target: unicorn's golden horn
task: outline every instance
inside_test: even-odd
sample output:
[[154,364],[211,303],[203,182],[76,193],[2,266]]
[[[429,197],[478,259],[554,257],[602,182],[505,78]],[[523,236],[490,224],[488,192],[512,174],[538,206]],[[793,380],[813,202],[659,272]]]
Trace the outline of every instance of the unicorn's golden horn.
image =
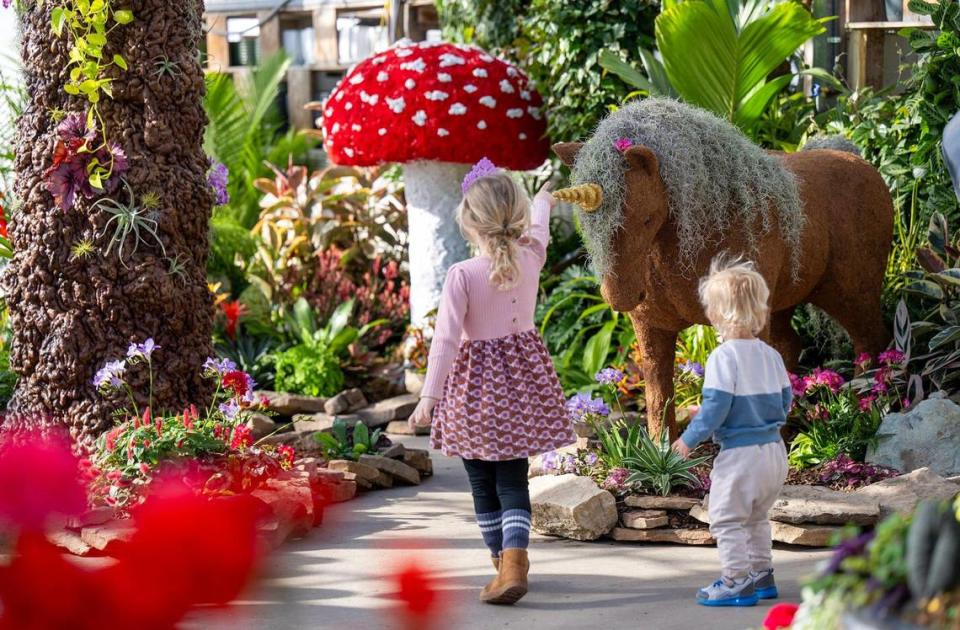
[[578,205],[586,212],[594,212],[599,208],[603,200],[603,193],[602,189],[599,185],[592,183],[587,183],[555,191],[553,195],[556,199]]

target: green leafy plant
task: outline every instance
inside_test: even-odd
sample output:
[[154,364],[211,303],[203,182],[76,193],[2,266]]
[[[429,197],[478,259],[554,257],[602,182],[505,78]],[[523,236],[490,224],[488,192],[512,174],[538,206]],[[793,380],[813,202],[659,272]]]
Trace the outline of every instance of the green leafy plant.
[[663,60],[662,66],[648,50],[641,55],[647,76],[626,64],[617,55],[605,54],[600,59],[601,65],[634,87],[652,94],[671,96],[675,94],[684,100],[713,112],[750,133],[759,122],[769,104],[793,79],[792,72],[770,79],[771,74],[807,40],[824,32],[824,19],[816,19],[798,2],[773,3],[766,0],[751,0],[742,4],[725,0],[689,0],[681,2],[670,2],[656,20],[656,42]]
[[663,431],[657,444],[650,438],[645,429],[641,427],[636,437],[637,441],[632,454],[624,460],[623,465],[631,472],[626,481],[627,484],[637,484],[645,489],[662,496],[668,496],[673,489],[681,487],[692,487],[698,485],[699,481],[692,469],[708,461],[709,457],[684,458],[671,449],[668,433]]
[[339,357],[323,344],[299,344],[277,354],[274,360],[275,386],[279,391],[297,393],[310,396],[333,396],[343,389],[344,377]]
[[324,455],[329,459],[340,459],[357,460],[363,454],[375,453],[382,435],[381,429],[377,429],[371,434],[367,426],[361,421],[357,421],[352,431],[348,433],[348,427],[342,418],[336,418],[329,432],[316,432],[314,437],[324,451]]
[[642,439],[641,435],[643,428],[638,424],[629,425],[621,419],[609,424],[604,421],[593,421],[591,424],[600,447],[598,454],[600,458],[608,468],[623,468],[626,459],[636,456]]

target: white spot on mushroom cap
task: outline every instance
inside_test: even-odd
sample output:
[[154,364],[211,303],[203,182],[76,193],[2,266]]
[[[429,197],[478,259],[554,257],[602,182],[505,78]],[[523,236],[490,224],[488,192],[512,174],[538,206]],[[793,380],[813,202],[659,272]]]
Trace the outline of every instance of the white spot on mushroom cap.
[[344,147],[346,148],[343,148],[343,152],[349,157],[353,157],[355,154],[354,150],[348,147]]
[[482,130],[487,128],[487,124],[484,120],[480,120],[477,124],[477,128]]
[[364,81],[364,77],[362,73],[356,73],[347,81],[352,85],[358,85]]
[[324,115],[329,117],[333,115],[333,110],[331,107],[327,107],[324,112]]
[[448,113],[451,115],[461,115],[465,114],[467,110],[466,106],[461,103],[455,103],[450,106]]
[[477,91],[478,90],[477,86],[476,86],[472,84],[468,84],[463,87],[465,92],[469,93],[473,93]]
[[406,57],[413,54],[414,50],[410,47],[401,47],[396,49],[394,54],[398,57]]
[[425,62],[422,58],[418,58],[412,61],[406,62],[400,64],[400,68],[404,70],[411,70],[416,72],[421,73],[425,70],[426,66]]
[[339,123],[334,123],[331,129],[331,135],[338,133],[340,127]]
[[351,125],[351,129],[354,131],[359,131],[362,129],[361,125],[355,123]]
[[526,140],[527,138],[527,134],[521,132],[521,133],[518,134],[518,139],[522,140]]
[[405,103],[404,99],[402,96],[395,98],[386,97],[386,102],[390,110],[397,114],[402,113],[405,107]]
[[530,101],[531,99],[531,92],[526,90],[521,90],[520,94],[520,98],[524,100]]
[[387,131],[387,129],[385,128],[380,128],[379,130],[378,128],[378,133],[381,137],[382,136],[386,135]]
[[488,77],[488,73],[485,69],[481,68],[475,68],[472,72],[473,76],[480,78],[483,78]]
[[501,80],[499,85],[502,92],[507,93],[514,93],[515,89],[511,83],[505,79]]
[[348,102],[344,105],[344,109],[348,111],[353,109],[353,104],[352,102]]
[[429,100],[434,101],[438,101],[447,99],[449,95],[448,93],[438,90],[431,91],[427,91],[424,96]]
[[523,114],[523,110],[520,108],[512,108],[507,110],[506,114],[508,118],[520,118]]
[[527,111],[531,117],[537,120],[541,120],[541,113],[539,107],[528,106]]
[[413,115],[412,119],[415,124],[419,126],[424,126],[426,122],[427,118],[426,112],[423,110],[419,110]]
[[337,92],[334,98],[338,101],[342,100],[343,96],[344,98],[344,93],[341,91],[337,91]]
[[370,61],[374,65],[379,65],[385,62],[386,61],[386,57],[382,55],[380,56],[375,57]]
[[360,98],[361,102],[366,103],[370,105],[376,105],[379,99],[379,94],[369,94],[361,89],[360,94]]
[[450,74],[442,72],[441,72],[437,74],[437,78],[439,82],[451,82],[452,78]]
[[515,77],[519,74],[517,70],[512,66],[508,66],[506,71],[509,77]]
[[385,71],[379,71],[376,78],[378,82],[385,82],[389,79],[389,74]]
[[487,54],[483,54],[479,56],[481,60],[488,63],[493,61],[494,59],[493,57]]
[[448,67],[456,65],[462,65],[465,63],[465,59],[463,57],[449,53],[444,53],[440,55],[440,62],[439,66],[442,68]]
[[438,128],[437,131],[437,135],[441,137],[445,137],[449,135],[449,131],[443,128]]
[[496,100],[491,96],[487,95],[479,99],[479,103],[490,108],[496,108]]
[[408,89],[413,89],[416,87],[416,83],[413,79],[409,78],[405,81],[404,86]]

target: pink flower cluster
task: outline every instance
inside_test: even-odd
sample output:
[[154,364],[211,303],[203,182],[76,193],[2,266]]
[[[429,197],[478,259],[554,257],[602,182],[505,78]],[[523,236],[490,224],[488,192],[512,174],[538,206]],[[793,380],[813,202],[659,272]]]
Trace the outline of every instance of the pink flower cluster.
[[832,392],[836,393],[844,384],[843,376],[832,370],[819,368],[815,368],[811,374],[805,377],[800,377],[790,372],[789,376],[793,393],[796,398],[812,392],[819,388],[825,388]]

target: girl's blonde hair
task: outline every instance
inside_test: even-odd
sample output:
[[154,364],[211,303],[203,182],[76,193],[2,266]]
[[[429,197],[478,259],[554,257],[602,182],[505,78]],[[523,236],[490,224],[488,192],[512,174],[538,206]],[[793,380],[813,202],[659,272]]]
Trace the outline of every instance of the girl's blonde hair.
[[756,337],[766,325],[769,308],[770,291],[763,277],[756,269],[754,263],[739,257],[731,259],[721,254],[711,262],[709,274],[700,280],[699,291],[700,300],[712,325],[725,337],[732,336],[739,332],[748,332]]
[[464,237],[485,251],[491,259],[490,283],[502,291],[512,288],[520,281],[518,241],[528,228],[530,220],[530,201],[528,195],[509,174],[500,171],[478,178],[469,187],[457,211],[457,219]]

